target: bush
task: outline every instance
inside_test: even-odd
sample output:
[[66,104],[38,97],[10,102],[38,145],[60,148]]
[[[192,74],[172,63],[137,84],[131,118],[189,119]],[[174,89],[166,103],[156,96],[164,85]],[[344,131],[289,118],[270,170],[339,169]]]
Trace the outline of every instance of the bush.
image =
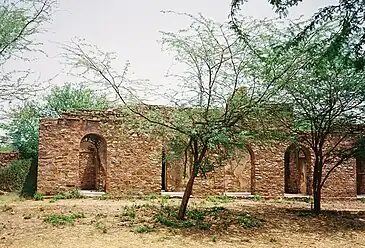
[[31,160],[17,160],[12,162],[11,162],[9,166],[6,167],[0,171],[0,190],[10,192],[20,192],[22,189],[27,177],[29,171],[31,167]]
[[134,232],[141,233],[145,233],[152,232],[153,230],[151,227],[143,225],[144,226],[137,226],[134,228]]
[[243,227],[247,229],[255,227],[260,227],[262,224],[261,220],[260,220],[253,216],[247,215],[241,215],[237,217],[238,224],[239,224]]
[[84,218],[85,217],[83,213],[73,213],[69,215],[61,214],[50,214],[45,216],[44,221],[51,224],[55,226],[62,225],[73,225],[74,223],[73,221],[76,219]]
[[41,193],[37,192],[33,195],[33,199],[36,201],[40,201],[44,199],[44,195]]

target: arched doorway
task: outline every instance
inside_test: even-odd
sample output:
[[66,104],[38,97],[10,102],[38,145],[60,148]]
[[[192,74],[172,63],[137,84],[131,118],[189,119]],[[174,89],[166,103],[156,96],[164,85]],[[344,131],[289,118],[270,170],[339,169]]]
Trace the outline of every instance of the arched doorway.
[[309,152],[306,148],[299,146],[291,145],[286,151],[284,156],[285,176],[285,193],[292,194],[309,194],[309,179],[310,172],[309,174],[310,164],[310,156]]
[[227,164],[224,168],[224,172],[225,176],[224,184],[226,195],[232,195],[237,196],[242,194],[245,195],[249,195],[254,193],[254,182],[255,172],[254,168],[255,164],[254,154],[251,148],[248,145],[241,149],[236,148],[232,153],[232,158]]
[[106,159],[107,145],[105,140],[102,136],[95,134],[86,134],[82,139],[80,143],[79,164],[79,185],[80,189],[85,190],[89,190],[106,191]]

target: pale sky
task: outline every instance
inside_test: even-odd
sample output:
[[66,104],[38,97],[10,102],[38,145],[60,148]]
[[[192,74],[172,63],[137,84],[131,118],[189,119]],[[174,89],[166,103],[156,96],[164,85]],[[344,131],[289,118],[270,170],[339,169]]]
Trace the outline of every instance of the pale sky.
[[[157,42],[160,38],[159,31],[172,31],[189,26],[189,19],[163,14],[160,10],[170,10],[195,14],[200,13],[218,22],[227,21],[230,8],[230,0],[141,0],[137,1],[129,0],[60,0],[60,3],[51,23],[46,26],[47,31],[38,38],[44,43],[44,50],[49,57],[40,57],[38,61],[32,63],[31,68],[44,80],[59,74],[51,83],[59,85],[69,81],[77,81],[65,75],[63,60],[59,55],[62,51],[59,44],[70,42],[74,37],[85,38],[88,43],[96,45],[105,52],[116,52],[118,59],[117,67],[122,70],[125,61],[129,60],[131,64],[131,70],[136,77],[147,79],[156,84],[170,84],[164,76],[172,63],[172,58],[165,53],[161,51],[161,45]],[[243,6],[244,14],[256,18],[275,17],[275,14],[266,0],[251,0]],[[331,0],[306,0],[297,7],[291,10],[290,18],[296,18],[303,14],[307,18],[320,7],[324,6],[337,1]]]

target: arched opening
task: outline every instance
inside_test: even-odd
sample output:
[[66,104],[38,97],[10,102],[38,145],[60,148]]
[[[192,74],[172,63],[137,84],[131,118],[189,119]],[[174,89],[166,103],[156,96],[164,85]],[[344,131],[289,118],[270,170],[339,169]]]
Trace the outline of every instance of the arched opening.
[[246,145],[243,149],[236,148],[232,153],[232,158],[227,164],[224,168],[225,180],[224,180],[226,195],[241,195],[239,194],[247,195],[254,194],[255,161],[254,154],[250,146]]
[[355,152],[356,166],[356,179],[357,195],[364,195],[365,193],[365,137],[360,137],[356,142],[354,145]]
[[86,134],[82,139],[80,143],[79,162],[79,185],[80,189],[85,190],[89,190],[106,191],[106,167],[107,145],[105,140],[102,136],[95,134]]
[[309,174],[310,164],[310,156],[309,152],[306,148],[299,146],[291,145],[286,151],[284,156],[285,176],[285,193],[292,194],[309,194],[309,178],[310,172]]

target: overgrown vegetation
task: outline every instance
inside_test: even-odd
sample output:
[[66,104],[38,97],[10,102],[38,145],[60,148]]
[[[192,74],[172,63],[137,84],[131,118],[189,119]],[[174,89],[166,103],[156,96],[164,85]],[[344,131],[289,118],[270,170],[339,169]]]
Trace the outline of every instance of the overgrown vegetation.
[[57,201],[57,200],[66,199],[81,199],[85,197],[83,196],[82,196],[78,190],[73,190],[75,191],[67,192],[62,192],[58,193],[51,198],[50,202],[53,203]]
[[55,226],[66,225],[72,225],[74,224],[74,220],[78,219],[83,218],[85,217],[84,213],[72,213],[68,214],[49,214],[44,217],[44,222],[51,224]]
[[29,160],[19,160],[15,161],[13,161],[10,165],[0,171],[0,190],[11,192],[16,192],[21,193],[22,190],[26,181],[29,170],[31,166],[31,161]]

